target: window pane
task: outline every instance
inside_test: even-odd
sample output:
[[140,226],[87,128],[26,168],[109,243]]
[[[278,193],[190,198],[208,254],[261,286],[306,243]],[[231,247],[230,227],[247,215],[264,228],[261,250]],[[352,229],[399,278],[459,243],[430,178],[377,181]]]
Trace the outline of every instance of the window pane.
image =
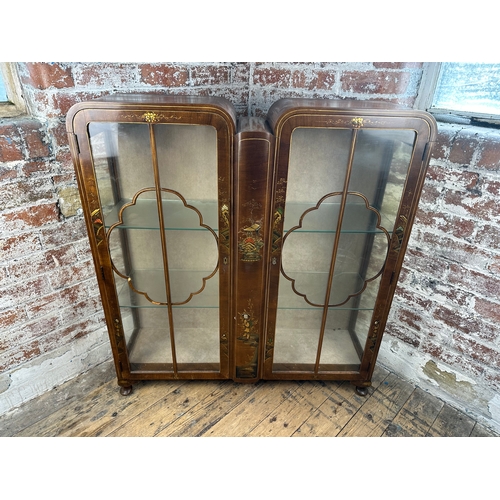
[[493,114],[500,115],[500,64],[487,63],[482,64],[472,63],[442,63],[439,79],[437,84],[433,107],[437,108],[455,110],[470,113]]
[[8,101],[7,93],[5,85],[2,74],[0,71],[0,102],[4,102]]

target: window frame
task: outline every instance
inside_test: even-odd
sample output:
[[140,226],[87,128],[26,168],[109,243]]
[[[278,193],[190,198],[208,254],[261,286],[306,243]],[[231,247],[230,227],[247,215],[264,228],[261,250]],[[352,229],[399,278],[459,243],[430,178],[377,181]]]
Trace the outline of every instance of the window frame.
[[23,96],[21,83],[17,72],[16,63],[6,62],[0,63],[0,68],[9,101],[7,102],[0,102],[0,118],[16,117],[27,113],[27,107]]
[[496,114],[475,112],[465,112],[460,110],[432,107],[433,103],[442,63],[437,62],[424,63],[422,77],[414,107],[417,109],[425,110],[434,115],[437,120],[452,122],[469,124],[500,125],[500,114]]

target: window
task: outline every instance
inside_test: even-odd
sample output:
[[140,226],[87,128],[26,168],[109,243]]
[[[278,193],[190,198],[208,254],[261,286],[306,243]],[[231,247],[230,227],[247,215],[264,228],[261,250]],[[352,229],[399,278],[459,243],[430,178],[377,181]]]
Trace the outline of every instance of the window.
[[22,95],[20,82],[16,70],[15,63],[0,63],[0,117],[10,117],[19,115],[26,112],[26,106]]
[[427,63],[424,67],[424,72],[417,102],[416,107],[427,110],[442,119],[454,121],[464,121],[470,123],[482,123],[500,124],[500,63],[450,63]]
[[5,84],[3,80],[3,75],[0,74],[0,102],[6,102],[8,101],[6,87],[5,89]]

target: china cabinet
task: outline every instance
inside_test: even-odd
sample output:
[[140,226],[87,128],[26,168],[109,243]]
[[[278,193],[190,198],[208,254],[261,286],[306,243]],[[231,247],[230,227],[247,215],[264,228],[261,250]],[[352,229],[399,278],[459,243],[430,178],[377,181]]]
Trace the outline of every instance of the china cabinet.
[[349,380],[363,395],[370,382],[402,262],[436,132],[432,116],[385,103],[282,98],[271,106],[266,119],[247,117],[237,121],[234,107],[224,98],[151,95],[117,95],[73,106],[67,116],[67,128],[121,393],[128,394],[134,381],[148,379],[230,379],[247,383],[263,379],[298,379]]

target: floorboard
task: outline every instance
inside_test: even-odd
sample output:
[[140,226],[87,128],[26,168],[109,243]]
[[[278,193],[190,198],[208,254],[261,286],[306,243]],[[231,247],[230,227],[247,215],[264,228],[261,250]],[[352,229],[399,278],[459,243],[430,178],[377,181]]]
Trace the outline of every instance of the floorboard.
[[444,405],[431,428],[430,428],[426,436],[441,437],[469,437],[473,430],[475,424],[474,420],[458,410],[446,405]]
[[412,393],[408,400],[386,429],[384,435],[394,437],[403,437],[426,436],[444,405],[440,400],[429,394],[417,388]]
[[135,383],[132,394],[125,397],[120,395],[111,363],[105,363],[88,372],[17,408],[0,417],[0,436],[53,437],[59,436],[160,437],[279,437],[363,437],[374,436],[397,437],[498,437],[498,434],[463,413],[381,367],[377,367],[367,397],[359,396],[351,383],[331,381],[261,381],[255,384],[238,384],[231,381],[149,381]]

